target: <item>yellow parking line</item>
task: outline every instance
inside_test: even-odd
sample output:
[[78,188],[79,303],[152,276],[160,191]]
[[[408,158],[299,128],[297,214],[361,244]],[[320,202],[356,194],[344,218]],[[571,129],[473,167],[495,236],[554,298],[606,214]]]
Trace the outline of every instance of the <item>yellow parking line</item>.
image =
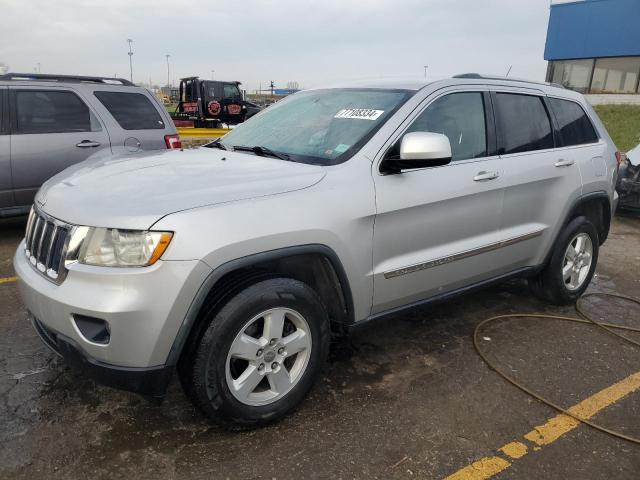
[[11,283],[17,281],[17,277],[7,277],[5,278],[0,278],[0,284],[9,283]]
[[[525,443],[514,441],[503,446],[498,450],[510,460],[497,456],[484,457],[448,476],[445,480],[479,480],[488,479],[506,469],[512,464],[511,460],[517,460],[527,455],[530,451]],[[640,389],[640,372],[637,372],[611,386],[606,388],[568,409],[570,413],[585,419],[589,419],[599,412],[630,394]],[[578,426],[581,422],[565,414],[560,414],[550,419],[544,424],[536,427],[530,432],[524,435],[524,439],[534,444],[533,450],[537,451],[543,447],[552,443]]]

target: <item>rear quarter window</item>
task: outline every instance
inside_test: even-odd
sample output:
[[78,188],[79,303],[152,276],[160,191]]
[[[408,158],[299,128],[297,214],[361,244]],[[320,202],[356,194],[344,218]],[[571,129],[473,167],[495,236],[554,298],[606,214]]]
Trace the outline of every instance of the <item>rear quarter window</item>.
[[595,143],[598,141],[598,136],[590,120],[580,105],[572,101],[553,98],[549,98],[549,103],[557,121],[560,135],[559,142],[559,146],[571,146]]
[[97,91],[93,93],[105,107],[123,129],[128,130],[141,130],[164,129],[165,125],[164,121],[154,105],[148,97],[140,93],[115,92],[103,91]]

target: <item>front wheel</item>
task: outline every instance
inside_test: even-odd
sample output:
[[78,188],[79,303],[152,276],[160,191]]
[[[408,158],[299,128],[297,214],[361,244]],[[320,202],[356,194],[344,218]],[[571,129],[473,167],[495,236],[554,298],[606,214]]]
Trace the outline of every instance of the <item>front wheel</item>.
[[548,264],[538,276],[529,281],[535,293],[543,299],[558,305],[574,303],[586,290],[595,272],[599,251],[599,238],[595,226],[585,217],[576,217],[562,231],[553,249],[552,255]]
[[276,278],[262,281],[250,286],[235,296],[210,318],[210,323],[197,347],[191,368],[185,372],[189,379],[191,397],[207,416],[216,422],[230,429],[254,428],[279,419],[291,411],[303,400],[318,376],[328,352],[330,334],[327,314],[317,294],[307,284],[288,278]]

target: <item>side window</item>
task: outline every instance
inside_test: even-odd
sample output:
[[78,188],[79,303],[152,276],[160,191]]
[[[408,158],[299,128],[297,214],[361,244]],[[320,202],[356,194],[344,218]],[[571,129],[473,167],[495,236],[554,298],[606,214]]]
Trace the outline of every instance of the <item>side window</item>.
[[452,161],[477,158],[487,156],[487,145],[485,115],[483,95],[481,92],[466,92],[462,93],[452,93],[439,98],[432,103],[418,116],[405,133],[422,131],[440,133],[446,135],[450,141],[452,152]]
[[241,96],[238,87],[235,85],[229,84],[225,84],[224,87],[224,98],[230,98],[235,100],[239,100]]
[[7,122],[8,116],[6,112],[7,108],[6,107],[6,101],[5,99],[6,89],[0,88],[0,135],[6,133],[8,129]]
[[97,120],[93,119],[88,107],[77,95],[69,91],[45,90],[40,91],[30,90],[15,90],[16,114],[16,133],[25,134],[86,132],[92,131],[92,124],[99,127]]
[[498,136],[498,146],[500,154],[518,153],[553,148],[553,137],[551,123],[541,97],[530,95],[503,93],[496,93],[496,120]]
[[558,123],[560,134],[560,146],[570,146],[594,143],[598,141],[598,137],[592,124],[581,106],[574,102],[555,98],[549,98],[549,103]]
[[105,107],[123,129],[128,130],[139,130],[164,129],[165,125],[163,120],[154,105],[144,94],[138,93],[130,93],[115,91],[97,91],[93,93]]

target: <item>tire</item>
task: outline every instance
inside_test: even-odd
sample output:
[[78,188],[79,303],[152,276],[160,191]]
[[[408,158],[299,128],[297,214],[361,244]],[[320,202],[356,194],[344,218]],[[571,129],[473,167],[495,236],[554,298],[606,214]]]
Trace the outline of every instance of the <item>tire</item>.
[[[550,260],[543,270],[535,277],[528,281],[535,295],[550,303],[558,305],[574,304],[587,288],[594,274],[599,254],[599,237],[595,227],[584,215],[573,219],[566,225],[560,234],[554,246]],[[578,260],[568,263],[565,255],[569,254],[569,246],[580,246],[575,242],[579,238],[583,239],[587,248],[590,241],[590,263],[587,269],[586,260],[586,253],[581,257],[582,263]],[[567,279],[563,273],[563,268],[568,269],[571,276]],[[578,271],[572,271],[569,267],[577,264]]]
[[[183,385],[188,385],[188,396],[212,421],[230,430],[242,430],[260,427],[280,419],[296,408],[303,400],[315,382],[328,355],[330,340],[330,329],[327,313],[319,297],[308,285],[290,278],[271,278],[246,287],[215,312],[209,313],[204,320],[209,323],[182,374],[189,377],[182,379]],[[281,336],[277,334],[279,325],[284,325]],[[276,333],[269,334],[269,328],[273,328]]]

